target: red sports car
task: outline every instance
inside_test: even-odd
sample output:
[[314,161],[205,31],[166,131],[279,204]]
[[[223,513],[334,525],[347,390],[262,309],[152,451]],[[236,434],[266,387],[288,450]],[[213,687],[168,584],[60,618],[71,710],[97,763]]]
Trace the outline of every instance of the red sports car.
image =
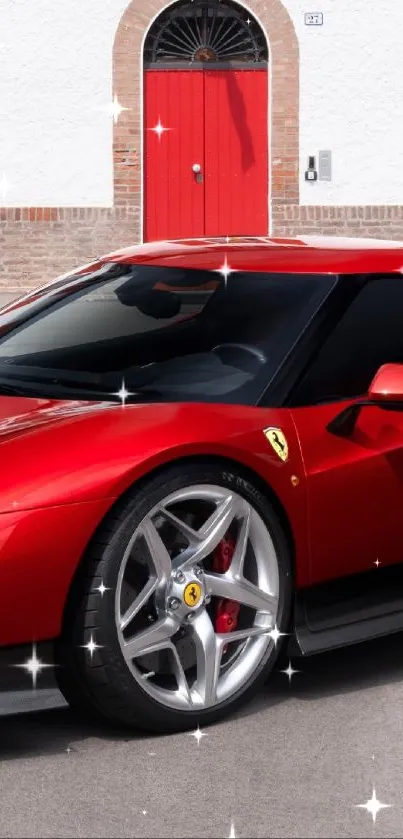
[[207,724],[227,714],[253,695],[272,669],[285,642],[293,654],[309,654],[403,629],[402,536],[403,478],[403,243],[334,239],[227,239],[152,243],[111,254],[31,293],[0,311],[0,644],[12,665],[24,662],[25,650],[33,650],[27,669],[40,681],[43,663],[53,664],[60,689],[74,708],[131,726],[166,732]]

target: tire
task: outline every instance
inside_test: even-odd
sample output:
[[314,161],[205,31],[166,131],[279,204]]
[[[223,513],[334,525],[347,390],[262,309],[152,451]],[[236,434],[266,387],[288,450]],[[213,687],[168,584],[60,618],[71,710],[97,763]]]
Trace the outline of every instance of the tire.
[[[235,642],[234,664],[223,663],[219,671],[216,693],[209,694],[209,680],[205,672],[211,660],[205,652],[211,627],[207,617],[208,610],[215,621],[217,574],[211,576],[211,555],[204,556],[198,569],[207,599],[191,616],[194,620],[193,627],[181,627],[175,639],[183,632],[189,662],[179,671],[188,679],[187,673],[197,673],[196,690],[190,701],[189,683],[185,693],[170,693],[171,700],[161,699],[161,680],[164,687],[172,677],[159,664],[165,654],[175,659],[174,650],[147,653],[128,662],[123,654],[124,632],[134,625],[132,621],[123,632],[118,628],[115,610],[135,581],[124,582],[136,558],[124,565],[124,555],[140,523],[151,521],[150,528],[155,526],[147,515],[167,498],[179,498],[186,511],[190,506],[194,532],[196,516],[200,517],[206,495],[216,493],[219,497],[218,505],[238,504],[243,513],[230,524],[239,528],[236,538],[240,543],[243,523],[248,521],[250,537],[244,563],[249,563],[259,584],[254,586],[251,596],[269,598],[271,589],[265,581],[269,573],[269,555],[266,563],[266,543],[272,546],[270,573],[276,581],[276,627],[285,633],[289,625],[292,591],[291,559],[288,545],[277,516],[267,498],[240,472],[212,463],[182,462],[168,467],[132,489],[113,509],[95,535],[73,583],[66,608],[62,633],[55,646],[56,676],[60,690],[74,710],[131,728],[163,733],[185,730],[208,725],[233,712],[256,693],[271,671],[281,650],[283,638],[275,644],[259,622],[241,631],[252,636]],[[163,583],[132,620],[144,622],[146,605],[154,612],[146,617],[151,629],[158,618],[181,620],[182,610],[186,610],[184,589],[176,599],[180,602],[177,613],[165,605],[158,613],[155,598],[165,598]],[[139,676],[140,666],[151,655],[161,669],[149,677]],[[143,571],[144,557],[148,552],[143,541],[138,553],[140,564],[133,567]],[[252,613],[248,605],[242,605],[240,614],[246,622]],[[187,498],[195,486],[203,496],[201,500]],[[226,660],[229,644],[221,640],[222,662]],[[162,527],[172,527],[165,509],[162,518]],[[92,653],[84,647],[92,639],[96,646]],[[209,585],[214,585],[211,603],[207,605]],[[244,673],[248,676],[238,684],[234,674]],[[182,524],[174,537],[183,539]],[[194,563],[191,570],[185,565],[185,574],[194,574]],[[267,627],[264,607],[259,613]],[[261,577],[269,591],[265,593],[261,587]],[[106,590],[102,595],[97,589],[102,583]],[[199,668],[198,650],[205,668]],[[202,625],[208,629],[208,636],[199,630]],[[139,637],[130,631],[127,639]],[[258,613],[253,606],[254,622]],[[188,611],[183,620],[190,620]]]

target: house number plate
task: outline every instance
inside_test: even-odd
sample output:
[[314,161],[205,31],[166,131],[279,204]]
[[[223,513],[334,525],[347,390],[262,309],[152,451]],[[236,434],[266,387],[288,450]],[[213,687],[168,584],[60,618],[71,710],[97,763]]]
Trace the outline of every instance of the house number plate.
[[312,12],[310,13],[305,13],[305,25],[316,26],[323,25],[323,12]]

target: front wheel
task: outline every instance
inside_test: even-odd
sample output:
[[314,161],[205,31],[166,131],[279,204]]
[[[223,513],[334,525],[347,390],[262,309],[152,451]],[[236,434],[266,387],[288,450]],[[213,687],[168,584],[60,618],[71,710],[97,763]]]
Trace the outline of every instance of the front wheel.
[[287,631],[291,598],[291,570],[288,546],[278,520],[268,500],[240,473],[225,470],[214,464],[176,464],[141,484],[113,511],[94,541],[75,581],[66,612],[64,631],[57,647],[59,687],[73,707],[96,711],[116,722],[151,731],[169,732],[211,723],[229,713],[253,695],[272,669],[281,646],[272,630]]

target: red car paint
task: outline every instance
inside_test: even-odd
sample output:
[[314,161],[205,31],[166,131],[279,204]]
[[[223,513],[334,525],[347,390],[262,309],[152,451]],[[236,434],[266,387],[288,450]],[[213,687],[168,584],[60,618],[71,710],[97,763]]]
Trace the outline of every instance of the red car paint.
[[[403,414],[371,408],[360,413],[353,438],[346,439],[326,433],[326,425],[346,403],[294,409],[205,404],[116,405],[0,396],[0,646],[54,638],[60,631],[63,611],[72,577],[94,530],[118,497],[141,477],[166,464],[197,455],[217,456],[245,466],[268,488],[288,523],[295,552],[295,583],[299,587],[368,568],[371,559],[394,563],[403,560],[400,538],[400,523],[403,495]],[[162,243],[119,251],[105,260],[218,269],[228,253],[232,269],[341,273],[379,271],[402,273],[403,246],[369,245],[342,241],[274,240],[229,241],[201,241]],[[280,427],[288,440],[289,457],[284,463],[278,458],[262,432],[268,426]]]
[[[287,513],[298,547],[298,584],[306,584],[309,578],[303,466],[294,425],[288,411],[237,406],[185,404],[105,406],[89,403],[78,403],[2,397],[0,401],[0,457],[2,466],[0,477],[0,644],[15,644],[33,639],[40,640],[58,635],[62,613],[70,582],[85,547],[100,520],[116,499],[139,478],[164,464],[195,455],[221,456],[244,465],[269,484]],[[289,443],[290,455],[287,463],[281,463],[261,431],[269,425],[281,425]],[[291,487],[290,476],[295,473],[302,479],[298,488]]]
[[266,237],[247,238],[229,237],[220,239],[197,239],[174,242],[160,242],[127,248],[107,255],[106,260],[127,263],[144,262],[152,264],[210,270],[219,269],[223,263],[226,255],[231,268],[246,271],[264,271],[302,273],[328,273],[335,274],[393,272],[401,274],[403,270],[403,243],[391,243],[374,240],[359,240],[330,237],[306,237],[299,239],[278,239]]
[[303,454],[307,495],[309,531],[310,578],[312,582],[320,582],[352,573],[369,570],[377,559],[385,565],[403,561],[403,546],[401,538],[401,511],[403,507],[403,412],[385,411],[373,406],[362,410],[358,418],[354,434],[349,438],[338,437],[327,432],[325,427],[336,414],[351,403],[346,402],[293,409],[292,413]]
[[368,396],[370,400],[376,398],[377,401],[388,401],[396,395],[400,402],[403,391],[403,366],[399,364],[384,364],[378,371],[374,378]]

